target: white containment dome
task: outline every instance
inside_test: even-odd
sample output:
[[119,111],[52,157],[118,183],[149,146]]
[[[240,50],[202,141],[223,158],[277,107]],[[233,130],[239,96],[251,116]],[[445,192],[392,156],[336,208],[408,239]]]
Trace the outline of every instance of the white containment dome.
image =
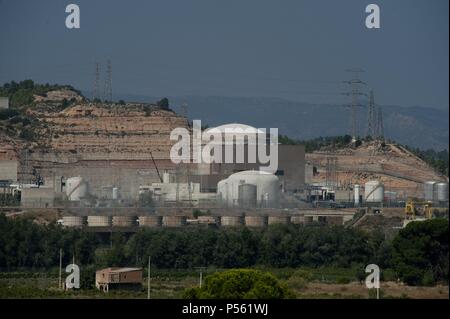
[[256,205],[259,207],[275,207],[279,205],[280,189],[280,185],[278,177],[267,172],[261,171],[243,171],[230,175],[227,179],[219,181],[217,188],[217,192],[219,197],[224,204],[229,207],[239,206],[243,202],[245,206],[252,202],[250,195],[253,194],[253,189],[250,185],[256,186]]
[[78,201],[82,198],[87,196],[88,192],[88,187],[87,183],[82,177],[78,176],[79,177],[71,177],[66,180],[66,194],[69,200],[72,201]]
[[372,180],[365,183],[365,188],[364,197],[366,202],[374,202],[379,203],[383,202],[384,196],[384,186],[380,181],[376,180]]

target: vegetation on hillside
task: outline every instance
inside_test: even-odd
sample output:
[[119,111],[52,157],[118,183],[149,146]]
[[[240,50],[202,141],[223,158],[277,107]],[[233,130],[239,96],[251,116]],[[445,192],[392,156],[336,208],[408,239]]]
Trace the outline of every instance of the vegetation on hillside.
[[[175,269],[191,269],[195,267],[244,268],[259,265],[278,268],[289,267],[356,267],[361,268],[370,263],[378,264],[382,269],[392,269],[406,282],[412,284],[428,284],[443,281],[448,282],[448,220],[433,220],[419,223],[412,223],[391,242],[378,233],[369,233],[354,229],[348,229],[341,226],[332,226],[272,225],[263,229],[235,228],[223,228],[217,229],[193,227],[174,229],[141,229],[135,234],[126,236],[120,233],[108,234],[97,234],[64,228],[53,224],[42,226],[25,219],[8,219],[2,214],[0,218],[0,270],[13,270],[19,268],[51,268],[58,264],[60,247],[64,252],[64,263],[69,262],[74,255],[78,265],[99,267],[116,266],[147,266],[148,255],[152,257],[152,264],[158,268]],[[409,258],[419,258],[414,262]]]
[[425,150],[421,150],[418,148],[414,148],[404,145],[402,146],[424,161],[438,172],[448,177],[449,175],[449,154],[448,150],[444,150],[438,151],[431,149]]
[[[46,93],[53,90],[65,89],[69,89],[81,95],[81,92],[75,89],[71,85],[45,84],[38,84],[29,79],[18,82],[13,81],[6,83],[0,87],[0,96],[5,96],[9,97],[10,101],[10,108],[20,109],[25,106],[29,106],[33,104],[34,100],[33,95],[45,96]],[[66,104],[67,108],[69,101],[62,102]]]

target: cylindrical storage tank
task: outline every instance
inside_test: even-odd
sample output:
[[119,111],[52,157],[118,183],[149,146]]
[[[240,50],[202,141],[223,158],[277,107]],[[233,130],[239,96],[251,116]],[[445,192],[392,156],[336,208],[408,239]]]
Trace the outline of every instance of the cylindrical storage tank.
[[163,226],[168,227],[180,227],[186,225],[186,220],[187,220],[186,216],[164,216],[163,219]]
[[304,224],[304,216],[300,215],[293,215],[292,217],[291,215],[290,222],[293,224]]
[[88,216],[87,218],[87,222],[89,227],[110,227],[111,225],[111,216]]
[[78,201],[82,198],[87,196],[88,192],[88,187],[87,183],[82,177],[78,176],[79,177],[71,177],[66,180],[66,194],[69,200],[72,201]]
[[68,227],[83,227],[85,224],[85,217],[81,216],[64,216],[62,217],[63,221],[63,226]]
[[268,224],[270,225],[275,224],[289,224],[291,220],[290,216],[288,215],[284,215],[286,216],[269,216],[268,220]]
[[118,200],[119,198],[119,191],[118,187],[113,187],[112,190],[112,199],[114,200]]
[[162,216],[139,216],[139,226],[144,227],[158,227],[162,226]]
[[364,197],[366,202],[380,203],[383,202],[384,196],[384,187],[382,183],[377,180],[373,180],[365,183],[365,195]]
[[221,216],[221,226],[241,226],[244,224],[244,220],[243,216]]
[[245,225],[249,227],[263,227],[267,226],[267,216],[261,215],[257,215],[253,216],[245,216]]
[[435,200],[439,202],[448,202],[449,200],[449,188],[448,183],[443,182],[439,182],[434,185],[436,189],[436,196]]
[[136,225],[136,216],[113,216],[112,219],[112,226],[119,227],[131,227]]
[[354,185],[354,202],[355,206],[359,206],[360,194],[360,185],[356,185],[358,184]]
[[424,199],[427,201],[433,201],[434,199],[434,185],[437,183],[434,181],[426,181],[423,186],[424,186]]
[[252,208],[256,207],[257,203],[257,187],[256,185],[248,184],[243,184],[238,186],[238,198],[239,206],[241,207],[248,208]]

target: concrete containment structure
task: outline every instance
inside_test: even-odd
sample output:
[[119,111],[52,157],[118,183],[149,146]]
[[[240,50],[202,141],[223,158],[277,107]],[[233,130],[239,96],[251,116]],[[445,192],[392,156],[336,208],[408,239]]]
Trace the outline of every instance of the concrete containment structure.
[[110,227],[112,223],[111,222],[111,216],[88,216],[87,218],[87,222],[89,227]]
[[62,218],[64,227],[72,227],[79,228],[85,226],[86,222],[86,217],[82,216],[63,216]]
[[139,216],[139,226],[142,227],[161,227],[162,225],[162,221],[163,217],[154,215],[153,216],[149,215],[150,216]]
[[245,218],[245,225],[248,227],[263,227],[267,226],[267,220],[268,220],[267,216],[263,215],[258,215],[250,216],[246,215]]
[[284,215],[286,216],[269,216],[268,219],[268,223],[269,225],[276,224],[289,224],[291,221],[291,217],[288,215]]
[[[203,162],[198,164],[196,171],[194,169],[191,177],[193,181],[201,183],[201,187],[202,191],[211,192],[217,192],[217,183],[232,174],[240,171],[257,170],[263,170],[263,168],[268,166],[268,163],[262,163],[258,156],[253,155],[263,148],[265,153],[269,154],[269,144],[273,149],[277,149],[277,167],[276,171],[271,172],[278,176],[282,189],[288,192],[294,192],[303,188],[305,181],[305,152],[304,145],[279,145],[272,136],[269,138],[265,131],[248,125],[236,123],[231,123],[208,129],[202,132],[209,137],[214,136],[214,140],[208,140],[208,146],[221,149],[222,157],[212,160],[214,155],[209,155],[210,159],[203,157]],[[232,151],[232,160],[226,160],[226,151],[229,155]],[[267,141],[267,145],[262,143]],[[194,158],[198,155],[194,153]],[[221,142],[216,143],[217,139]]]
[[244,185],[252,185],[256,186],[257,207],[275,207],[279,205],[280,191],[280,184],[278,179],[275,175],[261,171],[243,171],[231,175],[226,179],[219,182],[217,187],[218,197],[223,204],[229,207],[235,207],[239,206],[239,186]]
[[185,226],[186,224],[187,217],[185,216],[163,216],[163,226],[168,227],[178,227]]
[[257,186],[252,184],[243,184],[238,186],[238,203],[240,207],[247,208],[253,208],[257,206]]
[[244,224],[244,217],[242,216],[221,216],[220,222],[221,220],[221,226],[235,226],[233,227],[239,226],[243,226]]

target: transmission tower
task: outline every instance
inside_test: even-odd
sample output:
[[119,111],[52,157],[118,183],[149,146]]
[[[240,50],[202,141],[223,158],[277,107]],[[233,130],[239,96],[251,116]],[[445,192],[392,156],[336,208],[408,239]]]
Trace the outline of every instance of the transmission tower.
[[100,66],[98,62],[96,62],[95,65],[95,74],[93,90],[93,100],[96,99],[100,99]]
[[106,75],[105,82],[105,86],[104,99],[110,102],[112,102],[112,68],[111,61],[109,60],[107,60]]
[[367,123],[366,136],[371,136],[372,138],[376,138],[377,136],[377,125],[376,114],[373,89],[372,91],[371,89],[370,93],[368,109],[367,116]]
[[382,140],[384,139],[384,131],[383,118],[381,106],[380,105],[377,109],[376,120],[376,137]]
[[351,114],[350,118],[351,124],[351,136],[355,142],[358,134],[357,123],[357,108],[362,106],[358,100],[359,96],[365,95],[360,89],[361,85],[365,85],[365,83],[359,79],[359,74],[365,71],[361,69],[357,68],[347,69],[346,71],[352,74],[352,79],[343,82],[350,85],[350,91],[343,94],[351,96],[351,104],[350,102]]

